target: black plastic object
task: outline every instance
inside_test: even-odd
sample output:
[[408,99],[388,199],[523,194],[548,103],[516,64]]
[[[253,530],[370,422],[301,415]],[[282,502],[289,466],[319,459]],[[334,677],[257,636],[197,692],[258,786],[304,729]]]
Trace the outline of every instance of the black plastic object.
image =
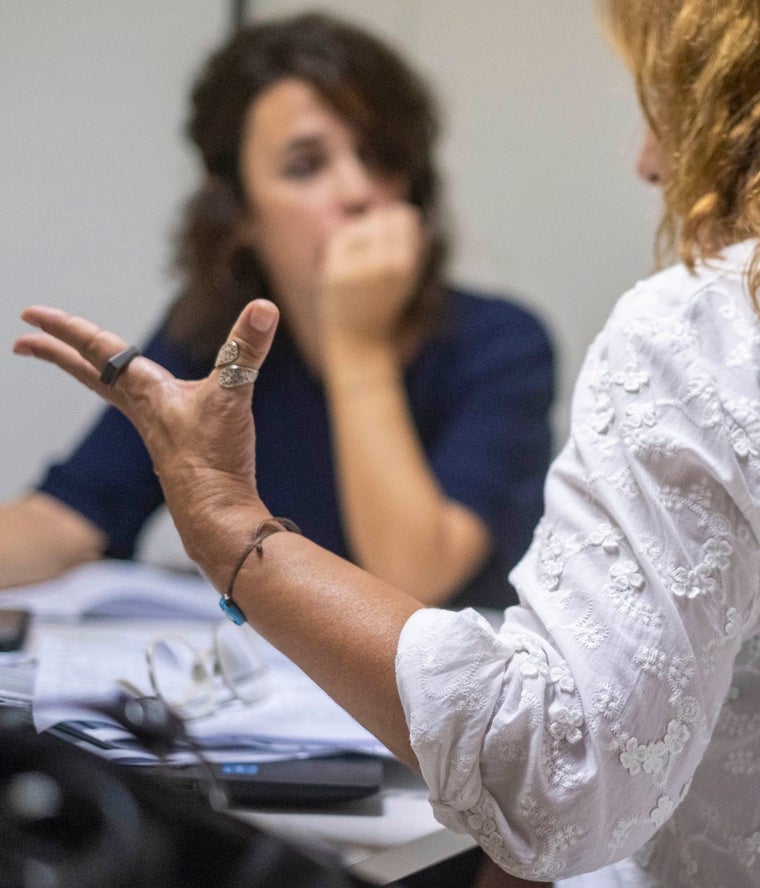
[[22,609],[7,609],[0,609],[0,652],[18,651],[22,648],[25,640],[30,619],[30,612]]
[[[355,756],[335,756],[254,764],[245,762],[210,765],[215,777],[225,791],[231,807],[242,808],[251,806],[302,807],[316,807],[341,801],[353,800],[372,795],[380,789],[383,777],[382,761],[374,758]],[[208,778],[204,771],[195,766],[168,766],[163,769],[169,780],[182,788],[206,792]]]
[[14,724],[6,709],[0,723],[0,888],[27,888],[41,885],[58,888],[199,888],[347,888],[367,884],[347,873],[336,859],[321,849],[286,841],[213,809],[204,796],[179,789],[159,774],[147,774],[109,762],[50,734],[37,735],[25,724]]

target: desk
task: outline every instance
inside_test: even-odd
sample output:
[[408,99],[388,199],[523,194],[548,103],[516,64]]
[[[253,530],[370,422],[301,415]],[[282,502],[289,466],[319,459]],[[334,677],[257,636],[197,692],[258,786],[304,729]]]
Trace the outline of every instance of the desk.
[[[339,854],[350,871],[357,876],[380,885],[403,879],[418,871],[448,859],[475,846],[472,837],[455,834],[442,826],[434,819],[428,800],[428,791],[422,779],[395,760],[385,762],[385,777],[382,791],[371,797],[347,803],[337,803],[328,809],[297,812],[291,811],[235,811],[235,816],[271,832],[300,841],[309,840],[328,846]],[[106,632],[117,632],[132,621],[109,620],[99,619],[96,624]],[[31,650],[40,624],[35,624],[32,629]],[[3,689],[3,665],[0,659],[0,689]],[[82,625],[91,631],[94,622],[85,620]],[[76,634],[76,627],[67,626],[64,632]],[[34,673],[29,669],[29,694]],[[15,691],[22,690],[16,680]]]
[[428,802],[428,790],[421,778],[396,761],[388,761],[385,766],[385,778],[382,791],[373,797],[333,806],[326,812],[235,812],[237,816],[262,828],[296,840],[309,838],[338,850],[348,869],[356,875],[379,885],[388,884],[475,847],[473,837],[453,833],[435,820]]

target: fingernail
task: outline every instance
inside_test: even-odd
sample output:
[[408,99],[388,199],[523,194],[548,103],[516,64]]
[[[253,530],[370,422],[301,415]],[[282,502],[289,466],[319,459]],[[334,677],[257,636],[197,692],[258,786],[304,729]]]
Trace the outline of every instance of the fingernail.
[[276,318],[276,310],[273,304],[267,301],[260,300],[255,302],[249,318],[251,326],[260,332],[266,332],[270,330],[274,323]]

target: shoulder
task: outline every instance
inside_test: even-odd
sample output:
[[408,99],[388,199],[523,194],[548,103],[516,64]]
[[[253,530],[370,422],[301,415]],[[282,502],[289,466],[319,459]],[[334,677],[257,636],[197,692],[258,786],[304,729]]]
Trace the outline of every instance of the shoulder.
[[693,273],[679,263],[640,282],[621,297],[591,349],[591,355],[604,353],[608,359],[622,365],[629,365],[638,358],[665,369],[680,368],[681,374],[698,363],[704,368],[709,367],[719,377],[742,364],[752,364],[752,345],[758,346],[760,320],[752,307],[746,284],[745,270],[753,249],[752,241],[729,248],[719,260],[699,265]]
[[[620,299],[607,324],[590,349],[574,395],[570,459],[580,458],[593,472],[620,479],[638,477],[641,489],[651,493],[655,484],[660,490],[645,503],[648,513],[669,508],[668,503],[710,498],[712,514],[734,515],[735,506],[754,516],[760,463],[760,319],[752,306],[745,282],[745,262],[718,262],[697,268],[693,274],[679,264],[639,283]],[[742,250],[735,250],[730,258],[742,260]],[[620,480],[623,493],[629,487]]]
[[478,293],[460,288],[451,288],[447,293],[448,319],[446,334],[454,348],[470,354],[489,354],[504,361],[523,361],[531,359],[551,363],[553,354],[552,342],[546,326],[536,313],[510,295]]

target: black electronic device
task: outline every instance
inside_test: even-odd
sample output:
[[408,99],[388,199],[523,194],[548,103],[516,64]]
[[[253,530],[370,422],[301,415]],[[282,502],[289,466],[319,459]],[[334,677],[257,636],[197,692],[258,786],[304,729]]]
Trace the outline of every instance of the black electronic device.
[[[353,800],[372,795],[380,789],[383,778],[383,762],[377,758],[354,755],[334,756],[258,763],[242,762],[229,762],[210,766],[218,782],[226,792],[230,806],[240,808],[265,806],[288,807],[314,807],[336,802]],[[208,773],[195,765],[182,766],[170,765],[161,769],[172,783],[182,788],[208,793]]]
[[0,652],[7,652],[20,650],[23,646],[25,640],[30,619],[30,612],[22,609],[7,609],[0,609]]
[[50,734],[37,735],[10,712],[0,714],[0,750],[0,888],[25,888],[30,885],[76,886],[80,888],[245,888],[369,888],[369,884],[345,871],[336,857],[323,848],[280,838],[213,809],[201,794],[185,792],[155,769],[131,768],[113,764]]
[[[265,806],[288,807],[312,807],[362,798],[376,793],[382,785],[384,774],[382,758],[351,753],[261,762],[237,761],[210,763],[204,760],[202,751],[189,736],[181,720],[157,698],[130,698],[125,695],[111,703],[97,705],[94,709],[111,717],[128,729],[143,746],[159,756],[157,761],[139,764],[133,759],[118,760],[116,767],[129,768],[145,775],[158,774],[178,789],[196,790],[206,796],[215,791],[222,791],[229,806],[241,808]],[[75,722],[57,724],[50,732],[83,747],[107,750],[109,745],[97,742],[85,731],[80,730]],[[181,764],[166,762],[164,756],[182,743],[195,750],[198,759],[195,763]]]

